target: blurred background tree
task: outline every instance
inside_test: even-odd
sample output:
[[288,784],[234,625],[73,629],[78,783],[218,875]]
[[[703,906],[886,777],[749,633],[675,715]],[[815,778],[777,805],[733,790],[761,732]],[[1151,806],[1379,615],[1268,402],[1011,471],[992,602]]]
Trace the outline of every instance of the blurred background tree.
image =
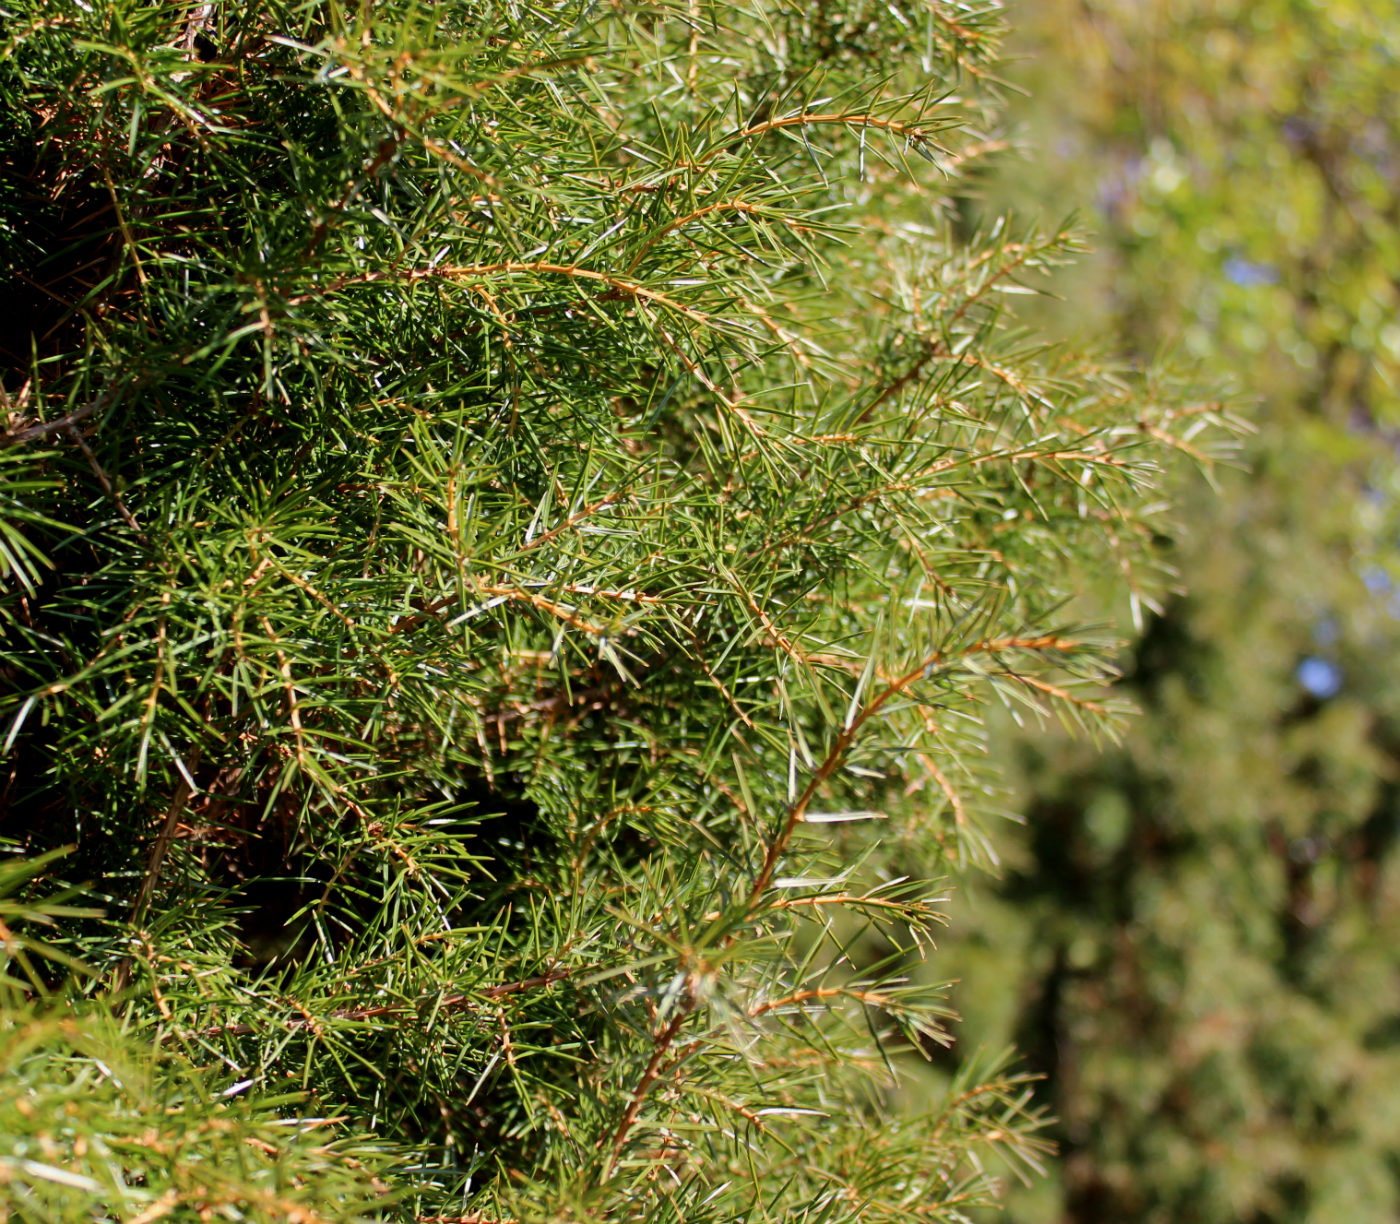
[[939,970],[960,977],[961,1036],[974,1043],[1015,1039],[1044,1073],[1065,1156],[1053,1179],[1012,1202],[1013,1221],[1310,1224],[1395,1219],[1400,1172],[1400,858],[1396,852],[1400,750],[1400,601],[1394,591],[1400,358],[1400,8],[1341,0],[1026,0],[1012,8],[1022,59],[1010,74],[1030,95],[1015,113],[1030,163],[1009,163],[966,208],[973,218],[984,209],[1070,207],[1097,193],[1090,223],[1098,253],[1060,281],[1063,304],[1042,317],[1052,328],[1115,331],[1124,350],[1146,361],[1163,351],[1234,382],[1258,426],[1242,471],[1214,473],[1219,492],[1185,480],[1192,525],[1175,557],[1186,593],[1147,615],[1124,661],[1128,692],[1144,709],[1120,748],[1102,757],[1053,734],[1023,740],[1020,803],[1026,822],[997,841],[1006,861],[1000,885],[971,892]]

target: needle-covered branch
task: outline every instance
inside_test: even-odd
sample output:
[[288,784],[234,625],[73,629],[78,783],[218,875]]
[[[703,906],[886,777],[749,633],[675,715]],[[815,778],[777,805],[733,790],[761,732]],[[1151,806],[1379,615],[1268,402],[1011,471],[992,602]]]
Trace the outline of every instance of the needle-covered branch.
[[[998,7],[900,0],[871,8],[698,0],[678,4],[328,3],[19,0],[0,48],[2,248],[13,290],[0,337],[0,744],[0,837],[25,855],[73,845],[65,872],[103,898],[110,920],[64,917],[58,950],[94,971],[72,998],[75,1025],[125,1026],[110,1046],[160,1089],[128,1099],[98,1044],[62,1056],[132,1118],[184,1093],[152,1131],[175,1170],[103,1181],[88,1156],[116,1132],[73,1091],[21,1134],[44,1135],[70,1103],[78,1120],[42,1170],[0,1163],[0,1197],[62,1184],[85,1195],[34,1219],[430,1219],[728,1224],[741,1219],[951,1223],[999,1193],[988,1149],[1019,1170],[1039,1158],[1041,1117],[1012,1074],[985,1067],[985,1095],[928,1087],[929,1111],[900,1116],[901,1087],[947,1039],[942,997],[909,984],[941,918],[940,873],[985,860],[997,802],[988,707],[1112,731],[1112,635],[1072,622],[1081,586],[1126,583],[1146,601],[1167,577],[1154,544],[1169,527],[1158,484],[1174,455],[1212,462],[1228,432],[1224,412],[1023,336],[1008,308],[1078,248],[1062,227],[962,224],[979,165],[996,150]],[[33,994],[62,977],[36,968],[0,1005],[5,1022],[67,1023]],[[169,1144],[175,1116],[198,1141],[187,1161]],[[228,1171],[228,1182],[194,1184],[193,1165]],[[295,1194],[267,1187],[284,1158]]]

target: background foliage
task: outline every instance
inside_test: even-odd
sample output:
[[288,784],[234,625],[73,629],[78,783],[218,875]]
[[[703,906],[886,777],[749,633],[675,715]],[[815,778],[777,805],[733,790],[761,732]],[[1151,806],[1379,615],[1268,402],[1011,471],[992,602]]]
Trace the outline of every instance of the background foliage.
[[[44,922],[57,930],[2,1001],[7,1080],[0,1199],[16,1220],[326,1220],[957,1221],[999,1196],[1001,1171],[1035,1169],[1046,1148],[1026,1079],[996,1058],[968,1059],[937,1093],[902,1069],[947,1042],[945,990],[913,976],[939,918],[937,874],[988,858],[988,701],[1100,731],[1113,722],[1110,639],[1073,622],[1064,602],[1080,587],[1122,581],[1140,603],[1159,587],[1163,455],[1211,456],[1230,423],[1216,401],[1035,342],[1005,309],[1078,246],[1069,231],[964,224],[969,169],[995,149],[997,7],[933,4],[327,3],[14,0],[0,46],[5,334],[1,833],[13,849],[5,948],[14,957]],[[107,917],[53,909],[59,876],[79,882]]]
[[965,979],[956,994],[968,1042],[1018,1039],[1046,1083],[1066,1158],[1050,1183],[1012,1204],[1014,1220],[1318,1222],[1392,1218],[1400,1191],[1400,1048],[1397,1044],[1397,731],[1395,547],[1400,145],[1393,101],[1400,36],[1395,6],[1328,3],[1034,3],[1017,6],[1022,80],[1034,98],[1019,111],[1034,177],[1015,169],[989,191],[989,201],[1080,199],[1097,184],[1095,259],[1061,284],[1067,304],[1042,316],[1069,331],[1104,319],[1143,360],[1167,345],[1235,383],[1255,404],[1247,471],[1215,474],[1221,493],[1188,484],[1189,527],[1175,556],[1184,587],[1125,657],[1126,690],[1144,707],[1121,748],[1098,758],[1055,738],[1026,744],[1020,789],[1025,831],[999,842],[1009,866],[1001,886],[968,899],[958,915],[978,918],[939,969]]

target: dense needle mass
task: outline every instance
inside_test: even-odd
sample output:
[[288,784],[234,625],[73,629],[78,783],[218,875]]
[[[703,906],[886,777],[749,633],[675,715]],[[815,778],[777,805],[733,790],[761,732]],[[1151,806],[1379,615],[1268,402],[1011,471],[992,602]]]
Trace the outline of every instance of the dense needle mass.
[[985,859],[991,778],[979,710],[991,699],[1106,729],[1110,641],[1060,611],[1086,574],[1153,598],[1163,509],[1154,481],[1187,428],[1205,461],[1230,424],[1217,405],[1035,343],[1004,309],[1077,246],[1070,232],[959,224],[969,173],[996,151],[995,6],[561,3],[197,4],[31,2],[9,6],[0,63],[7,180],[0,206],[11,320],[3,377],[3,834],[23,856],[72,845],[68,857],[14,870],[5,922],[35,932],[55,876],[86,884],[108,916],[57,915],[59,947],[91,970],[63,1004],[16,983],[2,1012],[9,1073],[33,1090],[0,1107],[0,1132],[23,1137],[0,1161],[0,1197],[24,1220],[241,1218],[680,1221],[951,1221],[998,1196],[997,1168],[1033,1168],[1044,1147],[1025,1081],[996,1062],[969,1061],[950,1090],[897,1117],[889,1105],[905,1063],[946,1040],[944,993],[906,980],[936,921],[939,889],[899,868],[904,846],[941,871]]

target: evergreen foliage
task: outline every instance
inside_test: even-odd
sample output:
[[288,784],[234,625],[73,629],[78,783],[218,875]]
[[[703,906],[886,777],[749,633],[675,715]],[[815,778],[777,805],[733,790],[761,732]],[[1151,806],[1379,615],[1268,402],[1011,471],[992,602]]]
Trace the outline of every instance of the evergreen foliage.
[[[1003,887],[958,910],[966,941],[945,947],[940,972],[966,979],[958,995],[967,1040],[1019,1040],[1031,1066],[1048,1074],[1045,1099],[1060,1119],[1061,1183],[1012,1204],[1016,1221],[1309,1224],[1394,1218],[1400,1206],[1400,1049],[1395,990],[1399,936],[1396,776],[1400,765],[1399,632],[1395,604],[1397,289],[1400,279],[1400,131],[1391,101],[1400,31],[1393,6],[1343,3],[1035,3],[1020,9],[1032,46],[1026,81],[1038,97],[1030,143],[1069,154],[1046,172],[1041,199],[1098,183],[1101,266],[1073,287],[1077,302],[1099,299],[1132,350],[1145,354],[1173,341],[1257,397],[1248,472],[1217,473],[1221,496],[1197,487],[1178,562],[1188,594],[1170,601],[1125,659],[1126,691],[1144,708],[1119,749],[1094,760],[1063,740],[1028,744],[1024,772],[1025,833],[999,840],[1009,867]],[[1058,68],[1072,52],[1082,68],[1067,82]]]
[[[1081,575],[1126,574],[1140,591],[1155,585],[1161,455],[1176,447],[1207,456],[1223,413],[1027,338],[1004,305],[1076,247],[1071,234],[956,225],[969,168],[994,149],[996,6],[739,3],[329,3],[10,0],[3,30],[5,328],[1,832],[15,852],[9,954],[37,920],[58,926],[50,952],[88,967],[80,978],[41,958],[2,1003],[7,1080],[0,1198],[13,1219],[563,1221],[955,1221],[998,1197],[999,1168],[1034,1169],[1046,1146],[1025,1076],[982,1058],[909,1115],[891,1110],[906,1064],[948,1041],[946,991],[909,980],[940,918],[934,873],[984,859],[992,795],[981,709],[993,699],[1098,731],[1112,724],[1110,642],[1062,612]],[[51,909],[58,876],[104,901],[106,919]]]

